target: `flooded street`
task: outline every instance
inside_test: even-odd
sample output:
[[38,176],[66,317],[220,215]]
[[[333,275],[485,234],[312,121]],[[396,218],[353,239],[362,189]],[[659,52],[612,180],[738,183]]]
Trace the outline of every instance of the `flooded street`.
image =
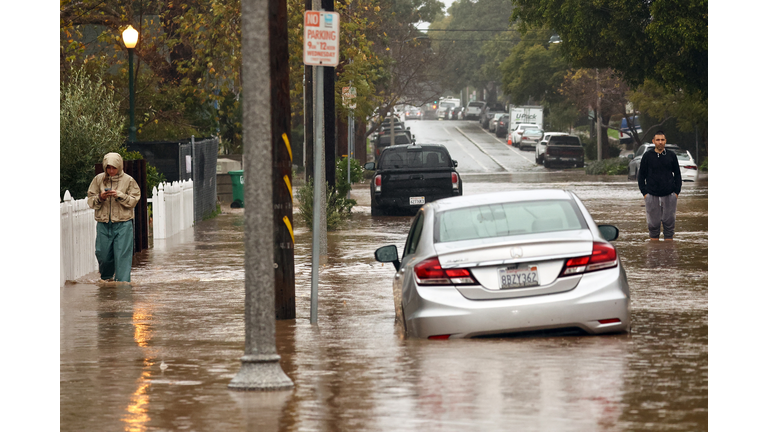
[[174,239],[147,251],[133,273],[133,287],[102,287],[87,283],[69,284],[61,289],[61,430],[276,430],[285,431],[314,430],[549,430],[572,431],[609,430],[704,430],[707,424],[708,361],[707,278],[707,183],[686,184],[678,208],[678,234],[674,243],[649,244],[646,240],[643,208],[634,184],[617,178],[597,179],[578,174],[578,181],[563,173],[546,182],[532,176],[510,179],[508,175],[466,176],[465,194],[492,190],[554,187],[571,189],[583,200],[598,223],[614,223],[622,230],[616,245],[626,268],[632,290],[632,335],[543,337],[438,341],[401,339],[395,326],[391,284],[394,268],[374,261],[372,251],[384,244],[404,244],[410,217],[370,218],[365,187],[354,190],[360,204],[347,230],[329,233],[329,262],[321,271],[318,326],[309,325],[311,232],[302,226],[296,230],[296,320],[277,322],[277,346],[283,369],[296,385],[294,391],[263,394],[235,393],[226,386],[239,369],[244,343],[243,213],[229,213],[201,223]]
[[[244,348],[244,279],[243,212],[230,210],[142,253],[132,273],[132,286],[97,286],[95,274],[60,289],[60,426],[62,431],[214,431],[507,431],[511,430],[584,431],[691,431],[708,429],[708,182],[685,183],[678,204],[676,242],[649,243],[642,198],[635,183],[622,176],[587,176],[582,171],[556,171],[517,162],[526,169],[508,172],[501,167],[485,172],[462,171],[465,195],[502,190],[556,188],[572,190],[581,198],[597,223],[616,224],[621,233],[614,243],[625,266],[631,290],[632,333],[627,335],[591,336],[548,336],[438,341],[403,339],[397,330],[392,295],[393,265],[375,262],[372,251],[381,246],[394,243],[401,252],[410,226],[410,216],[370,217],[368,185],[357,185],[352,195],[359,203],[346,229],[328,233],[328,262],[320,271],[318,325],[310,325],[311,232],[295,218],[296,320],[277,321],[276,339],[282,367],[296,386],[290,391],[267,393],[231,392],[226,386],[239,370]],[[498,156],[499,166],[515,166]]]

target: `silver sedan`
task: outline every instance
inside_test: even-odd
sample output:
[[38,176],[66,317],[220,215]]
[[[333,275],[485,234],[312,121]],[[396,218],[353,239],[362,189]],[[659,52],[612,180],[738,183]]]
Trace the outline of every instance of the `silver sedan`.
[[393,285],[396,317],[408,336],[433,339],[451,339],[534,331],[576,330],[590,334],[628,332],[630,328],[630,294],[626,275],[616,250],[609,242],[618,237],[618,229],[610,225],[596,225],[586,208],[574,193],[562,190],[533,190],[504,192],[442,199],[423,206],[414,218],[400,259],[395,245],[382,246],[374,253],[379,262],[392,262],[396,270]]

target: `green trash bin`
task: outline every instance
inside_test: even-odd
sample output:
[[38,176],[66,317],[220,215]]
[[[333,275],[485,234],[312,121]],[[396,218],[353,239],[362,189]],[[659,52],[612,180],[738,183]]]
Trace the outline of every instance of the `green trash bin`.
[[231,177],[233,197],[233,201],[230,207],[233,208],[244,208],[244,170],[235,170],[227,172]]

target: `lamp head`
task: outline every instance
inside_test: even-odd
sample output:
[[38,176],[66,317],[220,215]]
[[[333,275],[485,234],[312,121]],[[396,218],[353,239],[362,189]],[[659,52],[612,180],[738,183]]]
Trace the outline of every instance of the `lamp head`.
[[126,47],[130,49],[135,48],[138,40],[138,35],[139,37],[138,31],[134,29],[130,24],[122,33],[123,40]]

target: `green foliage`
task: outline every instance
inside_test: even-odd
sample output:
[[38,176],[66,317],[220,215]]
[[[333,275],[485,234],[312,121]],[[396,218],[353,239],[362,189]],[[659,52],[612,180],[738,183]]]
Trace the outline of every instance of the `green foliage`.
[[586,164],[585,173],[589,175],[626,175],[628,171],[629,158],[616,157],[609,159],[604,159],[601,161],[594,161]]
[[[342,225],[343,220],[351,218],[351,208],[357,204],[355,200],[346,198],[346,191],[342,194],[339,189],[331,187],[326,182],[326,222],[328,231],[339,229]],[[299,218],[311,231],[313,223],[313,213],[314,191],[313,180],[310,180],[298,189],[299,213]]]
[[568,61],[577,68],[610,68],[619,72],[629,85],[635,88],[647,79],[654,79],[672,90],[681,88],[691,93],[700,92],[707,95],[708,39],[708,17],[707,0],[638,1],[634,0],[513,0],[512,21],[519,22],[522,33],[535,29],[550,29],[561,37],[562,43],[560,48]]
[[61,83],[60,92],[60,194],[62,198],[67,189],[75,200],[86,197],[88,188],[94,176],[94,165],[101,162],[106,153],[124,151],[123,143],[125,138],[122,132],[125,120],[113,93],[106,87],[100,74],[90,78],[83,68],[79,68],[73,72],[69,80]]
[[557,91],[563,82],[568,66],[560,54],[557,46],[547,47],[540,41],[548,37],[547,32],[531,32],[524,37],[522,42],[516,45],[501,67],[504,79],[503,87],[506,94],[511,97],[511,102],[519,105],[528,103],[530,98],[533,103],[556,102],[563,98]]
[[701,164],[699,168],[700,170],[704,172],[708,172],[708,158],[705,158]]
[[[590,138],[586,139],[582,138],[582,143],[584,147],[585,155],[585,159],[593,161],[597,159],[597,143],[595,138]],[[616,158],[621,154],[621,148],[614,144],[603,141],[603,150],[602,155],[603,159]]]

